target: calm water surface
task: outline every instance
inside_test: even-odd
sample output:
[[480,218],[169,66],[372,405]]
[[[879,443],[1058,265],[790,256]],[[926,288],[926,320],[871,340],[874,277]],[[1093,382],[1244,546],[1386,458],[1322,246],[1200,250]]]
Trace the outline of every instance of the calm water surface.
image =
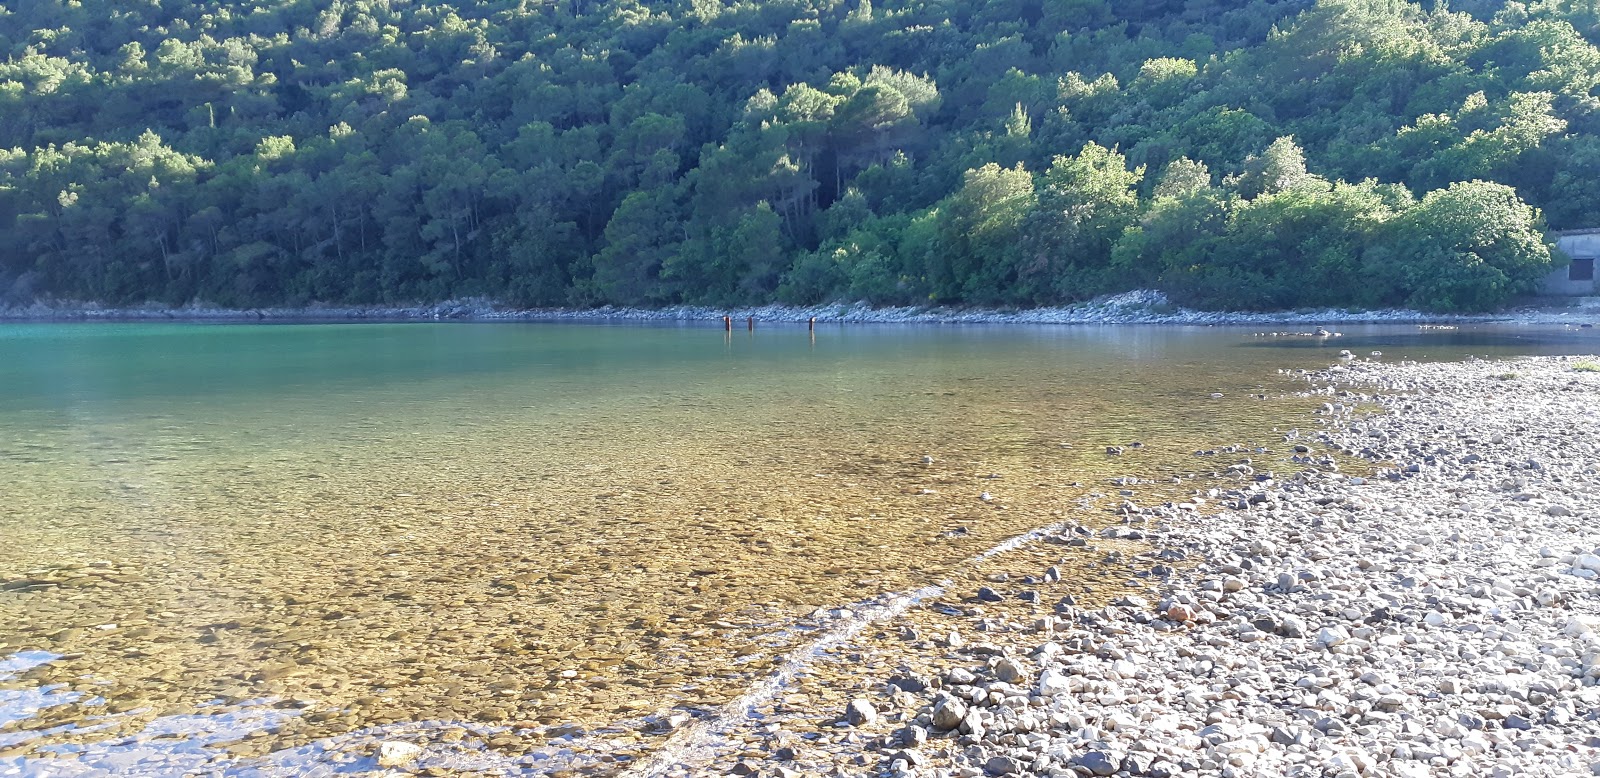
[[[336,324],[330,325],[0,324],[0,774],[297,770],[319,758],[312,745],[369,727],[439,720],[526,729],[569,723],[593,726],[720,704],[765,674],[802,638],[808,613],[934,582],[997,541],[1064,516],[1110,476],[1210,469],[1190,452],[1223,443],[1276,444],[1275,427],[1307,423],[1304,401],[1275,399],[1292,386],[1277,369],[1325,367],[1343,349],[1390,359],[1596,352],[1595,331],[1521,326],[1423,332],[1414,326],[1346,327],[1342,339],[1257,337],[1258,328],[857,326],[771,327],[725,336],[719,328],[526,324]],[[541,747],[537,738],[511,737],[495,747],[512,754]],[[1110,458],[1104,448],[1138,440],[1144,447]]]

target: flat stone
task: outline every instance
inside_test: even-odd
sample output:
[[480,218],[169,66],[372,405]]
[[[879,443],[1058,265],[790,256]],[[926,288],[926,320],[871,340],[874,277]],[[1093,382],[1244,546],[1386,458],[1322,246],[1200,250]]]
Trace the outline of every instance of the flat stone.
[[995,756],[987,760],[984,765],[984,773],[993,776],[1018,775],[1023,773],[1026,769],[1022,762],[1012,756]]
[[1315,641],[1316,645],[1326,648],[1330,648],[1346,642],[1350,639],[1350,635],[1344,628],[1337,626],[1323,628],[1319,631]]
[[1083,767],[1095,776],[1109,776],[1115,774],[1121,765],[1105,752],[1095,750],[1086,752],[1074,758],[1070,763],[1076,767]]

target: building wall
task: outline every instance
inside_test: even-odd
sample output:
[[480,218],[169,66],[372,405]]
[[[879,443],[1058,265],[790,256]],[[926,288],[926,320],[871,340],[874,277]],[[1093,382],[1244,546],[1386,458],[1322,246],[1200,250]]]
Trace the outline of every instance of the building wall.
[[[1567,296],[1587,296],[1596,294],[1596,284],[1594,280],[1574,281],[1569,279],[1569,264],[1563,261],[1560,266],[1545,277],[1542,283],[1542,289],[1545,294]],[[1558,238],[1557,245],[1567,256],[1576,259],[1600,259],[1600,231],[1577,234],[1563,235]]]

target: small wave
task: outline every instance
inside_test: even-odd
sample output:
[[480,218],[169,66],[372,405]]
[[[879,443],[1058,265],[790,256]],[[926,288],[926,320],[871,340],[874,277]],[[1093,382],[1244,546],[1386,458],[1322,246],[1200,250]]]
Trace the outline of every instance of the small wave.
[[[262,731],[284,725],[303,712],[269,697],[228,705],[218,702],[203,704],[196,712],[155,717],[134,734],[67,742],[108,728],[138,711],[96,717],[84,722],[30,730],[25,723],[50,707],[85,702],[84,694],[55,685],[33,688],[0,689],[0,748],[40,741],[31,754],[0,758],[0,776],[50,776],[54,778],[107,774],[150,777],[181,776],[199,773],[244,778],[281,778],[313,774],[354,774],[383,772],[374,755],[379,744],[394,740],[428,744],[416,766],[505,775],[538,775],[562,770],[589,769],[616,762],[602,741],[614,735],[651,730],[656,723],[653,718],[623,720],[590,732],[550,736],[544,746],[513,758],[491,750],[485,741],[512,728],[464,721],[436,720],[379,725],[250,758],[229,753],[227,746]],[[8,681],[60,657],[49,652],[31,651],[0,658],[0,681]],[[444,743],[432,736],[446,730],[465,731],[470,737]]]

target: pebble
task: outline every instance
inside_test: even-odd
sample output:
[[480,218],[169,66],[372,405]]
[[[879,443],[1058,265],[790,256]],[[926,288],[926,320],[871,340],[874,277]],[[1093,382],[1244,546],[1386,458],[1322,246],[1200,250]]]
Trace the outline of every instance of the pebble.
[[871,702],[863,699],[853,699],[847,705],[844,719],[851,725],[859,727],[873,723],[877,720],[878,714]]

